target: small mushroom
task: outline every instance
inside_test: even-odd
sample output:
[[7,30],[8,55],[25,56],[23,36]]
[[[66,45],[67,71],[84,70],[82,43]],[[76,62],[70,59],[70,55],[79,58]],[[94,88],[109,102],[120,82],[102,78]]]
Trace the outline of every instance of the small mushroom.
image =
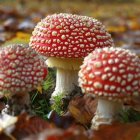
[[[12,96],[10,101],[11,103],[10,108],[13,103],[13,108],[15,105],[15,110],[16,111],[11,112],[14,114],[19,111],[22,111],[21,107],[22,107],[26,105],[28,106],[30,101],[28,92],[29,92],[37,87],[43,80],[46,77],[47,73],[47,68],[43,60],[40,59],[36,52],[29,47],[17,44],[13,44],[15,45],[10,45],[5,47],[1,47],[0,50],[0,93],[5,95],[8,94],[11,96]],[[16,110],[17,108],[19,109],[17,110]]]
[[110,124],[117,119],[119,111],[121,110],[123,106],[123,102],[129,100],[133,97],[138,95],[139,93],[139,89],[140,69],[140,65],[138,56],[135,55],[137,54],[132,53],[128,50],[123,49],[119,48],[112,48],[114,47],[108,48],[107,47],[102,49],[97,49],[91,53],[86,57],[85,58],[82,66],[79,72],[79,84],[82,89],[83,93],[88,93],[98,98],[98,104],[95,116],[92,120],[92,128],[98,128],[99,125],[104,124]]
[[56,14],[47,16],[47,17],[40,22],[38,23],[33,32],[33,34],[30,40],[30,46],[38,52],[48,58],[46,62],[49,67],[56,67],[57,69],[56,84],[55,90],[52,95],[52,97],[62,94],[69,95],[69,94],[74,88],[74,84],[77,85],[78,83],[78,73],[80,66],[82,63],[83,59],[85,56],[96,48],[101,48],[106,46],[109,47],[113,45],[113,42],[109,33],[107,33],[104,26],[97,20],[89,17],[69,14],[61,13],[60,14]]

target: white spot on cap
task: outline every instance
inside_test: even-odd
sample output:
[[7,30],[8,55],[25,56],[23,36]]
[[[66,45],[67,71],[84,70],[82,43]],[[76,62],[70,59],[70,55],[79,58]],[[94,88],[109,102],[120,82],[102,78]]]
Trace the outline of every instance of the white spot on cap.
[[89,78],[94,78],[95,77],[93,73],[90,73],[89,76]]
[[101,89],[102,88],[102,84],[100,82],[96,82],[95,81],[94,86],[96,89]]
[[117,67],[113,67],[112,70],[113,72],[117,72],[118,71]]
[[0,79],[6,78],[5,77],[5,75],[4,74],[0,74]]
[[107,80],[107,75],[105,74],[103,74],[101,78],[103,79],[101,80]]
[[110,64],[114,64],[114,60],[113,59],[109,59],[108,62]]
[[98,61],[99,62],[95,62],[94,64],[96,68],[100,68],[102,66],[102,62]]
[[121,77],[118,76],[117,78],[117,82],[120,83],[121,81]]
[[89,71],[91,70],[91,67],[87,67],[86,70]]
[[121,88],[119,87],[117,87],[116,91],[119,92],[121,91]]
[[93,84],[93,81],[88,81],[89,86],[90,85]]
[[11,59],[15,59],[17,56],[14,54],[10,54],[12,55],[9,55],[10,60]]
[[105,85],[104,88],[106,90],[110,89],[109,88],[109,85]]
[[119,73],[125,73],[125,69],[121,69],[120,68]]
[[83,44],[78,45],[81,47],[79,48],[84,48],[86,46]]
[[125,66],[124,64],[120,64],[119,67],[120,68],[126,67]]
[[110,71],[112,69],[109,67],[107,67],[103,70],[106,72]]
[[97,71],[93,73],[96,75],[99,76],[101,75],[101,72],[99,71]]
[[127,86],[126,88],[129,92],[131,90],[131,86]]
[[122,86],[126,85],[126,81],[124,79],[121,83]]
[[104,59],[108,57],[108,55],[106,54],[102,54],[102,58]]
[[52,34],[52,36],[57,36],[57,32],[55,31],[53,31]]
[[134,86],[138,84],[138,81],[135,81],[131,84]]
[[61,39],[65,40],[63,39],[66,39],[66,37],[67,36],[63,35],[62,34]]
[[110,90],[112,91],[115,90],[116,87],[114,86],[110,86]]
[[117,59],[116,57],[114,61],[116,62],[114,63],[116,63],[120,62],[119,61],[118,57]]
[[110,81],[114,81],[115,80],[115,76],[113,76],[108,80]]

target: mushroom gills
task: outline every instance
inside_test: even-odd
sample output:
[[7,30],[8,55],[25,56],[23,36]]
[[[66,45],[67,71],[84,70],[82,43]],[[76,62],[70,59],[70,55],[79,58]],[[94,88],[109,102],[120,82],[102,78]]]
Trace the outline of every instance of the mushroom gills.
[[82,64],[83,59],[81,58],[60,58],[50,57],[46,60],[46,65],[47,63],[48,67],[53,67],[65,69],[72,70],[79,70],[80,69],[80,65]]

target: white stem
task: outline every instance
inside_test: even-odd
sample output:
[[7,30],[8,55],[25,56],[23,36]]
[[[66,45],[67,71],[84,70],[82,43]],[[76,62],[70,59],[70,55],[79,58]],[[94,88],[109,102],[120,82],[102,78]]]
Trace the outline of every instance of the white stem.
[[60,94],[66,94],[66,95],[70,93],[74,88],[74,85],[78,85],[78,71],[76,70],[67,70],[59,68],[57,70],[56,81],[56,85],[55,90],[52,95],[52,97],[56,96]]
[[98,104],[96,112],[94,118],[92,120],[92,124],[91,128],[96,129],[97,129],[99,125],[104,124],[110,124],[117,119],[117,116],[119,112],[122,108],[122,103],[114,101],[107,100],[103,99],[99,99],[98,102]]

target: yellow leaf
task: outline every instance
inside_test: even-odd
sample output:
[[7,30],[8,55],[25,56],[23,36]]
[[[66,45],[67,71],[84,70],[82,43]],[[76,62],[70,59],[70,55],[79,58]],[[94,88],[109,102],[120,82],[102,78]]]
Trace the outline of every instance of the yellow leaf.
[[15,37],[5,43],[4,45],[12,44],[17,43],[28,44],[30,39],[31,34],[21,32],[17,32]]
[[42,86],[40,85],[38,85],[36,89],[38,90],[38,92],[42,94]]
[[126,31],[126,27],[124,26],[109,26],[108,28],[107,26],[107,31],[113,33],[113,32],[117,33],[124,32]]

